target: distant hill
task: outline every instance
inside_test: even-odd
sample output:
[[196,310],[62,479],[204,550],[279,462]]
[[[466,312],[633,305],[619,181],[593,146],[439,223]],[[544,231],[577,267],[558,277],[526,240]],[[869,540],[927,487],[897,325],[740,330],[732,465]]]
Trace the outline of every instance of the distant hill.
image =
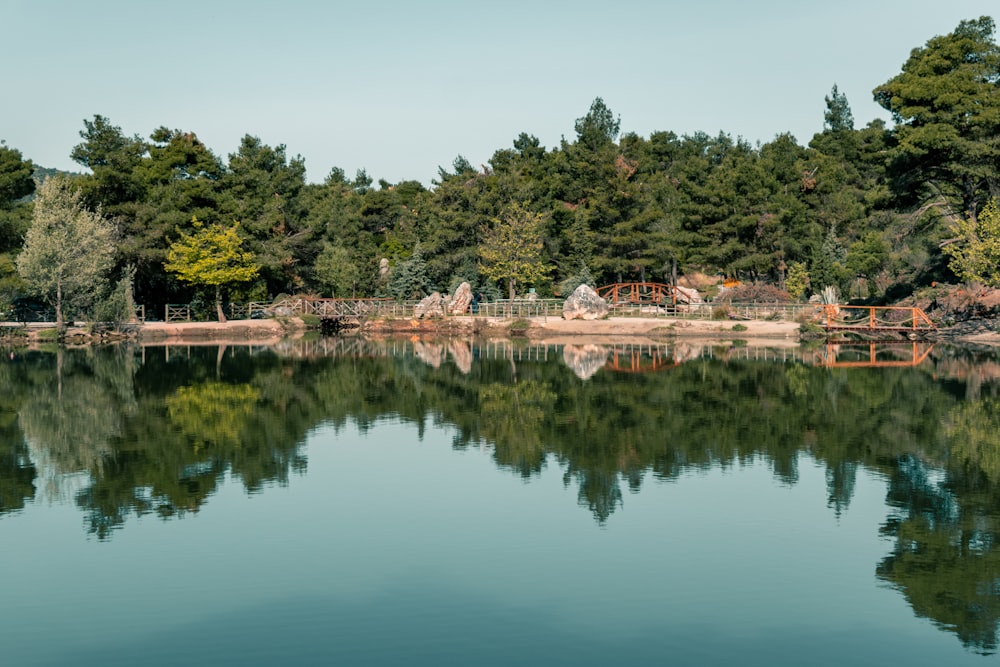
[[48,168],[35,165],[33,175],[40,185],[42,183],[48,178],[57,175],[78,176],[83,175],[75,172],[68,172],[53,168]]

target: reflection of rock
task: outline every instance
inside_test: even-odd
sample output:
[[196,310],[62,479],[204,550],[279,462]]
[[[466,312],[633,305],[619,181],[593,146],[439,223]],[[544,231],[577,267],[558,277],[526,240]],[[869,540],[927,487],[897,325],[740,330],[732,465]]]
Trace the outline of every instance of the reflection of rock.
[[473,296],[470,284],[467,282],[463,282],[456,290],[454,295],[451,299],[448,306],[449,313],[454,315],[463,314],[467,312],[472,301]]
[[703,349],[703,345],[696,345],[685,343],[676,343],[673,349],[673,354],[674,362],[678,364],[696,359],[701,356]]
[[439,317],[444,315],[444,301],[440,293],[436,291],[426,297],[418,303],[414,310],[414,314],[416,318]]
[[607,348],[596,345],[566,345],[563,349],[564,363],[580,378],[585,380],[591,377],[604,366],[607,360],[608,352]]
[[418,340],[413,342],[414,353],[421,361],[434,368],[439,368],[442,364],[445,358],[445,349],[443,345],[439,344],[425,343]]
[[596,293],[592,288],[585,284],[581,284],[566,300],[563,307],[563,318],[569,320],[578,319],[591,320],[598,319],[608,316],[608,303]]
[[451,340],[448,345],[449,351],[456,366],[463,374],[468,374],[471,370],[473,357],[471,341],[455,340]]

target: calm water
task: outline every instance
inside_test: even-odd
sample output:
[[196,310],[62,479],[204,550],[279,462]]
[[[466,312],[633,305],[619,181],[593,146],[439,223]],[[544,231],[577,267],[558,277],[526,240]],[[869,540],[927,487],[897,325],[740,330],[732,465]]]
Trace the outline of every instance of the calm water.
[[509,664],[982,665],[996,658],[1000,604],[1000,368],[995,354],[937,347],[771,349],[751,347],[538,347],[452,342],[296,341],[275,349],[229,346],[4,352],[0,370],[0,665],[505,665]]

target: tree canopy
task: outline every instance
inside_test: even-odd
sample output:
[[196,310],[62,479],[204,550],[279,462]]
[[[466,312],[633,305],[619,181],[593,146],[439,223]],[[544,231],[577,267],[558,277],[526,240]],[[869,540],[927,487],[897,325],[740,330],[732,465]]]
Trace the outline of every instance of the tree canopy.
[[[1000,196],[1000,53],[991,17],[968,20],[912,51],[898,72],[873,91],[876,101],[893,114],[894,126],[878,120],[858,125],[845,94],[834,84],[816,114],[817,132],[804,146],[786,132],[758,145],[727,133],[656,131],[645,137],[622,129],[622,120],[600,96],[573,122],[571,135],[550,148],[525,131],[478,167],[460,154],[429,186],[416,181],[387,182],[359,169],[352,178],[336,166],[322,183],[307,183],[304,159],[248,133],[229,156],[218,157],[190,130],[158,126],[145,138],[125,132],[104,115],[87,119],[71,156],[90,172],[74,177],[85,206],[114,220],[119,231],[115,267],[135,266],[135,300],[150,307],[191,300],[198,287],[165,269],[169,247],[178,233],[193,234],[192,218],[211,226],[241,220],[240,234],[258,269],[244,291],[263,299],[283,293],[347,293],[369,296],[391,292],[403,298],[468,282],[485,291],[510,288],[509,275],[494,270],[503,257],[482,261],[500,241],[488,232],[519,202],[523,215],[538,218],[539,255],[549,271],[544,279],[522,275],[512,282],[552,294],[586,266],[595,285],[632,280],[671,281],[683,273],[783,284],[792,265],[803,297],[830,285],[845,292],[862,275],[878,297],[905,294],[931,282],[956,280],[945,248],[959,219],[976,220],[989,198]],[[16,253],[27,227],[32,163],[12,148],[0,147],[0,242]],[[4,273],[4,247],[0,247],[0,297],[22,289]],[[416,276],[416,284],[401,286],[401,273]],[[393,270],[386,276],[379,272],[384,259]]]
[[22,278],[35,292],[44,296],[55,307],[57,327],[63,327],[64,310],[68,304],[84,309],[93,304],[107,287],[107,275],[113,265],[115,248],[113,226],[98,212],[90,211],[83,206],[81,194],[66,177],[55,177],[47,180],[41,187],[35,202],[31,225],[25,237],[23,249],[17,258],[17,268]]
[[252,253],[243,249],[243,242],[238,233],[239,222],[229,227],[218,225],[205,226],[196,218],[192,218],[193,233],[181,232],[180,237],[170,245],[164,269],[175,274],[179,280],[197,285],[214,288],[217,315],[220,322],[227,320],[222,305],[222,288],[229,285],[250,281],[256,276],[259,270]]

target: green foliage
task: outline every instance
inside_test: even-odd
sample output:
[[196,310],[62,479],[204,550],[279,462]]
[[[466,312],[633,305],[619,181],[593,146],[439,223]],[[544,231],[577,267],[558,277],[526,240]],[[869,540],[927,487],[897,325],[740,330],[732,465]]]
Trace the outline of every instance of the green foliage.
[[620,124],[620,119],[614,116],[610,109],[606,106],[602,98],[596,97],[592,103],[588,112],[584,117],[577,119],[574,125],[579,142],[592,149],[599,148],[602,144],[606,144],[614,141],[618,135]]
[[394,298],[400,301],[423,297],[427,295],[430,287],[427,275],[427,267],[419,242],[415,247],[410,257],[392,269],[388,285],[388,292]]
[[65,176],[47,179],[41,187],[35,202],[31,225],[25,238],[23,250],[17,258],[18,273],[31,290],[47,299],[55,307],[57,326],[62,328],[65,307],[86,308],[102,295],[107,286],[106,277],[112,265],[115,250],[113,226],[101,215],[84,209],[80,193]]
[[566,296],[571,295],[579,285],[585,284],[591,287],[596,287],[596,282],[585,261],[581,260],[579,266],[578,272],[568,277],[558,284],[559,294]]
[[532,285],[544,279],[550,268],[543,263],[543,225],[545,218],[544,214],[531,212],[526,205],[514,203],[506,207],[500,217],[493,218],[488,226],[484,226],[480,234],[482,241],[479,249],[480,270],[484,276],[495,281],[506,281],[508,286],[508,298],[514,299],[516,284]]
[[132,285],[135,275],[135,268],[129,265],[124,271],[122,276],[107,296],[95,305],[92,319],[99,322],[117,325],[134,321],[136,317],[135,305],[132,293]]
[[[831,284],[843,289],[859,274],[883,284],[947,280],[947,257],[938,249],[958,217],[975,218],[989,195],[999,191],[996,166],[1000,161],[1000,101],[995,83],[1000,75],[1000,49],[993,40],[993,20],[985,17],[961,23],[951,34],[935,37],[911,52],[900,73],[875,90],[876,98],[898,121],[891,129],[879,120],[857,130],[846,96],[834,85],[825,102],[821,131],[804,148],[787,132],[757,146],[729,134],[621,133],[621,121],[599,96],[573,125],[571,136],[549,150],[524,131],[479,169],[459,155],[429,188],[416,181],[387,182],[359,169],[352,179],[335,166],[323,183],[305,184],[305,160],[248,134],[225,160],[216,156],[190,131],[157,127],[146,140],[125,133],[100,114],[87,121],[71,157],[91,172],[78,180],[86,207],[114,219],[121,233],[115,265],[134,265],[136,300],[151,305],[197,297],[189,283],[174,280],[164,266],[174,230],[189,232],[192,217],[211,224],[240,219],[243,239],[260,269],[255,284],[264,295],[301,292],[370,295],[388,293],[388,277],[378,276],[379,261],[386,257],[397,272],[420,241],[426,274],[393,292],[411,296],[467,281],[487,292],[500,280],[508,294],[516,281],[546,289],[550,278],[563,293],[580,282],[599,284],[629,280],[668,280],[678,273],[718,273],[752,282],[781,282],[786,267],[805,263],[813,290]],[[531,212],[544,217],[536,230],[545,276],[481,276],[481,250],[499,242],[482,234],[509,214],[509,202],[531,202]],[[33,165],[14,150],[0,146],[0,253],[18,248],[30,221],[30,204],[23,199]]]
[[984,16],[974,20],[962,21],[952,33],[930,39],[924,47],[913,49],[899,74],[873,91],[877,102],[892,114],[896,124],[892,171],[896,191],[906,200],[924,202],[943,199],[960,207],[968,217],[975,217],[976,208],[999,186],[996,167],[1000,158],[1000,147],[994,139],[1000,132],[1000,94],[996,85],[1000,74],[1000,46],[994,41],[994,19]]
[[317,282],[324,287],[330,296],[343,298],[352,296],[356,293],[361,277],[357,267],[353,262],[349,251],[345,248],[327,243],[316,260],[314,270]]
[[810,285],[810,278],[806,263],[799,261],[791,263],[788,268],[788,273],[785,283],[785,288],[789,295],[796,299],[801,299],[806,293]]
[[996,199],[991,199],[977,218],[959,218],[953,227],[958,241],[948,245],[943,249],[945,254],[951,258],[949,266],[954,273],[965,281],[979,283],[991,287],[1000,287],[1000,211]]
[[177,275],[178,279],[195,285],[213,287],[216,295],[216,309],[220,321],[226,321],[222,310],[221,287],[252,280],[259,271],[253,254],[243,249],[243,243],[238,233],[239,222],[230,227],[218,225],[205,226],[195,217],[191,223],[196,232],[190,234],[181,232],[180,238],[170,245],[164,269]]
[[30,160],[24,160],[20,151],[10,148],[0,141],[0,210],[10,209],[17,200],[30,196],[35,190],[35,183],[33,179],[34,166]]
[[877,232],[866,232],[861,238],[850,246],[847,252],[844,263],[847,270],[858,276],[872,278],[881,272],[887,266],[889,259],[889,248]]
[[854,130],[854,119],[849,104],[845,95],[839,91],[837,85],[834,83],[830,96],[825,98],[827,109],[824,115],[824,128],[832,132],[848,132]]

